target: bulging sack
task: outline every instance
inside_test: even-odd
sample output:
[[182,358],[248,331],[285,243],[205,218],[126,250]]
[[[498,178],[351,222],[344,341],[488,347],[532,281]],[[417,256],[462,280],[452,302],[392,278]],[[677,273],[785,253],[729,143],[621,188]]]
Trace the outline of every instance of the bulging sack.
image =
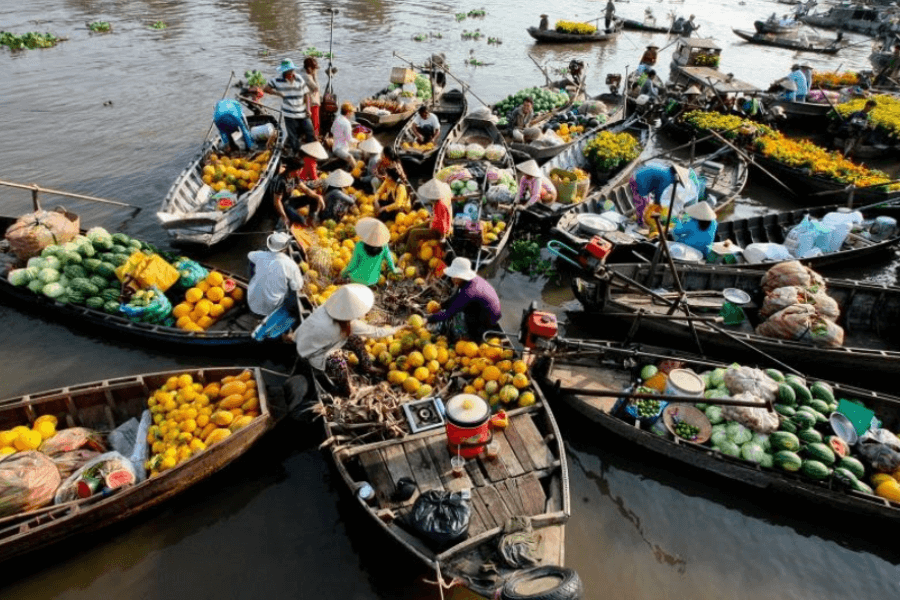
[[72,240],[79,234],[80,220],[77,215],[59,209],[52,211],[41,210],[21,216],[16,222],[7,229],[5,236],[12,250],[21,261],[39,255],[44,248],[51,245],[61,245]]
[[0,517],[11,515],[43,507],[52,501],[61,480],[59,470],[50,458],[38,451],[24,451],[9,456],[0,461]]
[[462,540],[467,536],[471,513],[470,502],[457,492],[453,493],[444,491],[428,490],[420,495],[415,502],[408,518],[408,523],[410,527],[437,548],[443,549],[451,546]]

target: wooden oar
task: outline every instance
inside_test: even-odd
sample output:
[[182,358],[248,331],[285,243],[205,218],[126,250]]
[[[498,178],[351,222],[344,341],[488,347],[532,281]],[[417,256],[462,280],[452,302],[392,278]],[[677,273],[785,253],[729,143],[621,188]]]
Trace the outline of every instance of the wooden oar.
[[559,385],[554,385],[553,390],[554,394],[567,394],[587,396],[626,398],[638,400],[644,399],[653,400],[663,400],[673,403],[695,404],[700,403],[705,404],[709,403],[724,406],[732,406],[758,408],[773,410],[768,403],[762,403],[743,400],[737,400],[730,398],[719,398],[711,399],[700,396],[669,395],[661,393],[638,393],[625,391],[588,389],[584,388],[566,387]]
[[716,131],[710,130],[712,134],[722,142],[733,149],[741,156],[750,163],[754,165],[771,178],[782,187],[788,191],[793,195],[796,195],[793,189],[788,186],[766,169],[754,161],[752,157],[717,133]]
[[546,70],[537,61],[529,52],[527,55],[543,74],[544,74],[547,86],[549,87],[551,83],[551,80]]
[[35,210],[40,210],[40,204],[38,198],[38,193],[41,192],[63,196],[100,203],[130,208],[137,212],[142,210],[142,207],[137,206],[121,202],[90,196],[41,187],[36,184],[29,185],[0,180],[0,185],[32,191],[32,198]]

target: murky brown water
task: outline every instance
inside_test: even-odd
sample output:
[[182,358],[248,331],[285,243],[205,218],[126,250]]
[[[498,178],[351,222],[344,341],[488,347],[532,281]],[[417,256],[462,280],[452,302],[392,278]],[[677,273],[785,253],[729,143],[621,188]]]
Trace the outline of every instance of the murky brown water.
[[[0,31],[50,31],[70,39],[54,49],[13,54],[0,49],[0,109],[4,114],[0,151],[0,177],[126,201],[145,209],[134,218],[108,207],[67,201],[88,224],[101,224],[164,246],[167,241],[153,214],[175,177],[200,146],[209,127],[213,103],[221,97],[231,74],[258,68],[270,76],[283,56],[298,59],[303,48],[328,49],[329,21],[321,3],[297,0],[60,0],[0,1]],[[0,596],[12,598],[437,598],[414,562],[359,519],[337,490],[325,459],[316,449],[320,431],[287,421],[235,465],[158,509],[117,526],[4,565]],[[573,503],[567,546],[568,564],[581,572],[589,598],[896,598],[900,587],[896,529],[854,522],[719,482],[616,446],[562,411],[561,422],[569,440]],[[453,72],[487,103],[544,80],[528,56],[557,68],[576,56],[588,64],[589,91],[600,93],[605,74],[635,68],[645,44],[667,45],[666,36],[627,33],[611,44],[571,47],[535,46],[524,30],[547,11],[552,18],[591,19],[600,15],[604,2],[580,0],[561,5],[493,0],[470,3],[356,0],[338,3],[334,42],[337,95],[355,101],[380,88],[398,61],[393,52],[420,63],[432,52],[446,52]],[[161,354],[72,330],[0,306],[3,373],[0,398],[75,382],[189,365],[260,362],[255,356],[205,357]],[[755,0],[743,4],[690,0],[684,3],[620,3],[619,14],[640,19],[647,5],[662,19],[668,11],[697,14],[704,35],[714,36],[724,48],[723,68],[761,86],[785,73],[795,58],[788,51],[737,44],[730,27],[750,28],[753,20],[788,7]],[[521,308],[535,298],[554,308],[571,298],[566,289],[500,270],[493,278],[505,303],[504,328],[515,329]],[[243,271],[246,251],[260,244],[265,234],[236,235],[207,258],[216,265]],[[864,44],[837,58],[803,57],[822,67],[865,67],[868,47]],[[28,211],[28,196],[0,187],[0,207],[5,215]],[[746,194],[773,206],[787,203],[757,180]],[[893,268],[876,267],[846,274],[894,280]],[[461,41],[460,33],[476,29],[504,43]],[[456,21],[453,14],[484,6],[488,13],[484,19]],[[110,20],[112,34],[90,35],[85,22]],[[261,232],[272,224],[271,214],[263,214],[247,229]],[[412,36],[434,32],[443,35],[420,44]],[[264,365],[284,370],[291,365],[269,360]],[[470,56],[489,65],[467,68]],[[148,28],[156,20],[168,24],[162,31]],[[662,50],[663,72],[671,50]]]

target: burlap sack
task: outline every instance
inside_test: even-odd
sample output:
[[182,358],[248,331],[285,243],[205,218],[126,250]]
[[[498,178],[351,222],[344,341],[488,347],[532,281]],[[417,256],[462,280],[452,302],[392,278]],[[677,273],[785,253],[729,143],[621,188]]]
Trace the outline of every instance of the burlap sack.
[[774,314],[756,328],[755,332],[759,335],[781,339],[809,342],[817,346],[832,347],[839,347],[843,345],[844,334],[843,329],[831,321],[821,317],[816,312],[815,307],[809,304],[798,304],[788,307]]
[[19,259],[24,260],[39,255],[44,248],[53,244],[63,244],[75,238],[79,231],[80,221],[78,215],[58,209],[53,211],[46,211],[42,210],[24,215],[8,228],[5,235],[13,251]]
[[7,516],[39,508],[50,503],[61,481],[59,470],[50,458],[38,451],[25,451],[10,455],[0,462],[0,517]]
[[763,290],[767,293],[777,288],[788,286],[800,286],[806,288],[817,286],[824,289],[824,281],[820,275],[797,261],[787,261],[776,265],[770,268],[762,278],[761,283]]

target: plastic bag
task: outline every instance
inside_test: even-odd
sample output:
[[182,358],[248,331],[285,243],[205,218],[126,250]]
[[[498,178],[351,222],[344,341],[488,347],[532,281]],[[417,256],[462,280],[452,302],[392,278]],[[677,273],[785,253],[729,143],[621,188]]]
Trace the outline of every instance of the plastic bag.
[[[721,410],[722,417],[729,421],[735,421],[758,433],[771,433],[779,429],[779,419],[776,413],[770,412],[767,408],[724,405]],[[732,399],[763,404],[763,399],[748,391],[735,394]]]
[[100,433],[87,428],[79,427],[74,427],[58,431],[54,436],[44,441],[39,448],[40,452],[52,458],[65,453],[81,449],[87,449],[99,452],[105,452],[107,448]]
[[54,503],[59,504],[79,498],[77,485],[80,480],[87,477],[100,479],[102,483],[95,493],[103,493],[109,490],[107,478],[110,474],[123,471],[130,473],[132,477],[131,483],[136,483],[138,480],[133,466],[130,460],[121,454],[113,451],[102,454],[85,464],[66,479],[58,488],[54,497]]
[[816,228],[810,219],[809,215],[805,215],[801,223],[792,228],[785,237],[784,245],[793,256],[799,257],[809,251],[814,247],[817,234]]
[[724,383],[731,394],[739,394],[748,392],[765,401],[774,401],[778,390],[778,384],[760,369],[744,366],[729,366],[724,373]]
[[22,216],[6,230],[5,237],[8,241],[12,250],[19,259],[24,260],[39,255],[44,248],[51,245],[61,245],[73,239],[78,235],[80,221],[77,215],[60,210],[50,211],[39,210]]
[[808,303],[814,306],[817,315],[832,322],[836,322],[840,315],[840,308],[836,300],[830,297],[823,288],[819,287],[816,291],[807,290],[807,295]]
[[471,514],[470,501],[458,492],[454,493],[434,490],[429,490],[424,492],[417,498],[407,519],[411,528],[434,546],[441,549],[449,547],[466,538]]
[[506,149],[502,145],[496,144],[492,144],[486,147],[484,154],[487,159],[492,162],[500,162],[504,160],[506,156]]
[[178,271],[180,275],[178,282],[179,286],[186,289],[193,287],[199,282],[205,279],[208,275],[208,271],[200,264],[186,257],[180,257],[174,266]]
[[839,347],[843,345],[844,334],[843,329],[831,321],[817,315],[815,308],[809,304],[798,304],[784,309],[772,315],[764,322],[757,326],[756,333],[767,337],[800,341],[806,341],[818,346],[831,347]]
[[788,260],[794,258],[787,249],[782,244],[766,243],[751,243],[745,248],[743,252],[745,260],[749,263],[772,262]]
[[893,472],[900,467],[900,439],[888,430],[878,428],[869,430],[863,434],[858,445],[859,452],[868,460],[874,470],[881,472]]
[[466,146],[458,143],[448,144],[447,151],[447,158],[456,160],[457,159],[463,159],[466,155]]
[[[128,304],[122,304],[119,309],[123,313],[129,318],[134,321],[150,323],[161,323],[167,319],[172,311],[172,305],[168,298],[156,288],[152,288],[148,290],[137,291]],[[142,294],[148,291],[153,293],[152,299],[146,304],[139,304],[142,298],[146,298]]]
[[144,479],[146,475],[144,464],[148,457],[149,451],[147,440],[147,435],[151,421],[151,415],[148,409],[142,412],[140,421],[135,418],[130,419],[111,432],[108,437],[109,443],[113,450],[118,452],[130,460],[139,481]]
[[808,288],[814,286],[824,286],[824,281],[820,275],[797,261],[788,261],[776,265],[770,268],[762,278],[761,283],[764,291],[768,292],[777,288],[792,285]]
[[102,454],[98,451],[87,449],[80,449],[58,454],[52,459],[59,472],[61,480],[68,478],[73,473],[89,461]]
[[49,504],[60,482],[59,470],[50,458],[38,451],[25,451],[8,456],[0,461],[0,517],[36,509]]
[[762,317],[768,317],[790,306],[807,303],[808,293],[805,288],[798,286],[784,286],[775,289],[767,293],[759,312]]
[[509,190],[508,186],[502,185],[495,185],[489,187],[485,195],[486,200],[490,203],[497,204],[510,204],[514,202],[515,194]]
[[466,146],[465,155],[468,160],[479,160],[485,157],[485,148],[480,144],[472,142]]

